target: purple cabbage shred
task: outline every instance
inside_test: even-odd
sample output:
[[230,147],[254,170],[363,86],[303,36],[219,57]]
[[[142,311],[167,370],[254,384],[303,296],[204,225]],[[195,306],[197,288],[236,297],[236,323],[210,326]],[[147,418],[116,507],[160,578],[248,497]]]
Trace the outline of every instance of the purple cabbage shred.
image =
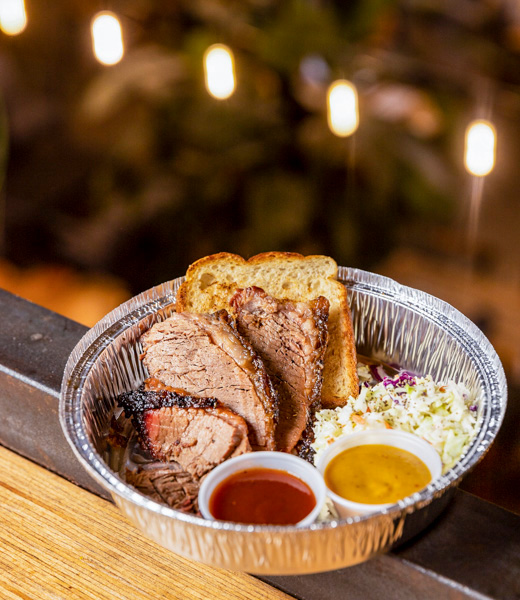
[[384,381],[379,371],[379,369],[378,365],[370,364],[369,367],[371,373],[373,378],[378,382]]
[[394,379],[388,378],[390,377],[386,377],[381,381],[385,387],[391,385],[395,387],[401,387],[406,385],[410,385],[412,386],[416,384],[416,380],[414,376],[410,373],[405,371]]

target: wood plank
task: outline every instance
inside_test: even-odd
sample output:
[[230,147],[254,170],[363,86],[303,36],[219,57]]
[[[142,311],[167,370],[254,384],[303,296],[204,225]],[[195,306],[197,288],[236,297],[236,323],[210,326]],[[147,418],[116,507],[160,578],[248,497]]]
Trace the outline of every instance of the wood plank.
[[61,430],[58,415],[58,403],[65,364],[69,355],[87,328],[81,325],[0,289],[0,389],[0,409],[2,416],[0,420],[0,444],[16,452],[102,496],[108,497],[107,492],[90,477],[76,459]]
[[256,600],[261,599],[289,600],[289,596],[246,574],[211,568],[176,555],[144,537],[136,528],[127,521],[113,504],[68,482],[62,478],[0,446],[0,598],[19,600],[81,600],[107,598],[112,600],[147,600],[151,598],[191,600],[196,599]]

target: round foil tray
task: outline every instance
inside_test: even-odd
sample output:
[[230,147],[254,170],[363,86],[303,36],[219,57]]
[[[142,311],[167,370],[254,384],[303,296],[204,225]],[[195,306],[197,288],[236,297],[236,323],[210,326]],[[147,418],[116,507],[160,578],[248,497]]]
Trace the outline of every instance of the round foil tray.
[[71,354],[65,368],[60,401],[60,421],[67,439],[79,460],[90,475],[109,491],[121,511],[145,534],[161,545],[179,554],[214,566],[257,574],[300,574],[332,570],[360,563],[418,534],[444,510],[459,482],[481,459],[494,440],[502,422],[507,402],[507,385],[502,365],[490,342],[474,324],[452,306],[426,293],[400,285],[391,279],[356,269],[339,267],[339,278],[348,289],[358,354],[393,363],[419,374],[431,374],[435,380],[462,380],[479,398],[478,432],[465,454],[453,468],[422,491],[378,513],[312,525],[307,527],[253,526],[211,521],[174,510],[141,494],[110,469],[106,461],[106,435],[115,406],[114,398],[121,393],[139,387],[146,375],[140,360],[140,335],[157,321],[163,320],[174,312],[176,292],[184,278],[179,278],[155,287],[131,299],[110,313],[85,334]]

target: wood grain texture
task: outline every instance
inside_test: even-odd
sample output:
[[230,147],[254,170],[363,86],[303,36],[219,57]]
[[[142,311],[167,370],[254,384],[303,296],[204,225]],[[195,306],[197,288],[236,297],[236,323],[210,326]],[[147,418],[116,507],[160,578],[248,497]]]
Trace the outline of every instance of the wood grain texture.
[[248,575],[211,568],[181,557],[164,549],[145,537],[123,517],[114,505],[74,485],[0,446],[0,598],[7,600],[72,600],[97,599],[124,600],[177,599],[181,600],[200,599],[252,600],[267,599],[289,600],[289,596]]

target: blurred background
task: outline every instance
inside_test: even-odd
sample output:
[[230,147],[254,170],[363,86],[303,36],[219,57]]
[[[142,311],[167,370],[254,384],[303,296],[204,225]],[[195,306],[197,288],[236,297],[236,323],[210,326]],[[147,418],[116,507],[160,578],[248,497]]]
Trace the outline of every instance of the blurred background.
[[338,264],[371,270],[436,295],[461,310],[484,330],[502,359],[510,386],[509,411],[498,439],[480,466],[464,482],[465,489],[520,513],[520,444],[516,430],[520,412],[520,214],[517,194],[520,182],[520,5],[518,0],[361,0],[355,1],[275,0],[124,0],[0,0],[0,286],[89,326],[133,294],[183,274],[191,262],[212,252],[231,251],[247,257],[269,249],[333,255]]

